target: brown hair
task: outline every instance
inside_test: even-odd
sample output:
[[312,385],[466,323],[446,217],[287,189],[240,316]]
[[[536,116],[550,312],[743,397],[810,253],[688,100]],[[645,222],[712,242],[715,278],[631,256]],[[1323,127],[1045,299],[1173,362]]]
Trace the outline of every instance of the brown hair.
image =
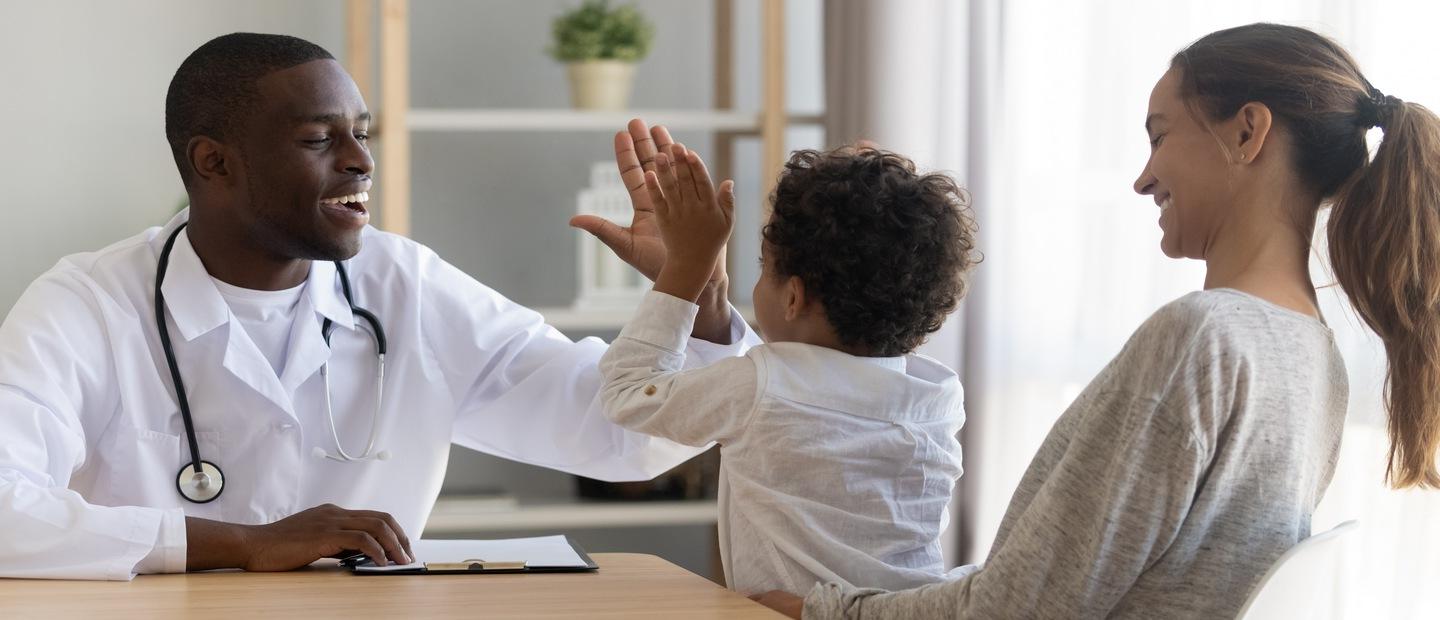
[[[1172,66],[1180,71],[1182,95],[1210,120],[1229,118],[1248,102],[1264,103],[1291,138],[1295,168],[1302,181],[1332,206],[1327,235],[1334,275],[1362,319],[1383,341],[1389,361],[1385,394],[1390,444],[1387,478],[1393,486],[1440,488],[1436,459],[1440,446],[1440,119],[1423,106],[1384,95],[1367,81],[1350,55],[1334,41],[1304,28],[1260,23],[1215,32],[1197,41],[1173,57]],[[1367,129],[1379,126],[1385,133],[1371,161],[1366,143]]]

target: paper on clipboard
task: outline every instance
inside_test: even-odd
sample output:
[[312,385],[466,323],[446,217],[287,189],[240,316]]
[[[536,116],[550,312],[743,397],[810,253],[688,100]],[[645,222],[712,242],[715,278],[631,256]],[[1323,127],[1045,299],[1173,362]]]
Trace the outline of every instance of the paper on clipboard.
[[394,564],[387,566],[364,565],[355,567],[353,571],[368,573],[414,570],[424,568],[424,562],[463,562],[469,560],[482,560],[488,562],[525,562],[526,566],[533,568],[584,568],[588,566],[564,535],[542,537],[487,540],[448,540],[426,539],[416,541],[412,546],[415,561],[409,564]]

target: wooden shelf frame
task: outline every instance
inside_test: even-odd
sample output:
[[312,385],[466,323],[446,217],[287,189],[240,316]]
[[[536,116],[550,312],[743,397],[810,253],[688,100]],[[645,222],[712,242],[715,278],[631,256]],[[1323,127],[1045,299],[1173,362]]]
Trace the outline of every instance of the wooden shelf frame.
[[[372,129],[376,149],[385,166],[385,177],[378,193],[381,229],[408,237],[411,232],[411,134],[415,131],[486,131],[511,130],[496,121],[518,113],[524,122],[513,129],[534,129],[547,121],[566,130],[597,130],[602,121],[618,129],[631,117],[643,117],[648,111],[626,111],[609,117],[605,113],[544,111],[416,110],[410,107],[409,0],[347,0],[346,64],[366,100],[379,103]],[[758,0],[761,4],[761,108],[754,112],[732,110],[734,86],[734,0],[715,0],[715,111],[670,111],[652,117],[654,121],[677,128],[713,131],[717,142],[716,175],[733,178],[732,141],[736,135],[758,134],[761,142],[761,197],[769,196],[785,160],[785,129],[793,121],[786,108],[785,0]],[[378,51],[378,99],[375,69],[371,60]],[[796,119],[808,124],[818,122],[813,116]],[[378,49],[375,27],[378,1]]]

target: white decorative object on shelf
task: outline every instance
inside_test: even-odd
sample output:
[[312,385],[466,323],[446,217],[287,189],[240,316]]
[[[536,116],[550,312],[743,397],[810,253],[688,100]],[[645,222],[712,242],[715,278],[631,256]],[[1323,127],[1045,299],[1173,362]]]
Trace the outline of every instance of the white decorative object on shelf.
[[[588,233],[577,231],[578,249],[579,294],[573,307],[578,311],[590,312],[627,311],[635,309],[650,286],[649,281],[613,254],[611,250]],[[622,226],[629,226],[632,219],[632,209],[627,191],[613,162],[601,162],[591,165],[590,186],[577,195],[577,214],[596,215]]]

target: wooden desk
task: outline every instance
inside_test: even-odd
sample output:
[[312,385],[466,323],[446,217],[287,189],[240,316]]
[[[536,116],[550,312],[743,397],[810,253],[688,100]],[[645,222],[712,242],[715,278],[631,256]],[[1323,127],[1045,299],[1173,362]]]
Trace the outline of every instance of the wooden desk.
[[650,554],[592,554],[601,570],[593,573],[414,576],[356,576],[334,567],[314,567],[287,573],[214,572],[177,575],[143,575],[130,582],[95,582],[0,579],[0,617],[55,619],[71,617],[107,620],[114,618],[293,618],[304,620],[339,617],[356,618],[676,618],[775,619],[783,616]]

